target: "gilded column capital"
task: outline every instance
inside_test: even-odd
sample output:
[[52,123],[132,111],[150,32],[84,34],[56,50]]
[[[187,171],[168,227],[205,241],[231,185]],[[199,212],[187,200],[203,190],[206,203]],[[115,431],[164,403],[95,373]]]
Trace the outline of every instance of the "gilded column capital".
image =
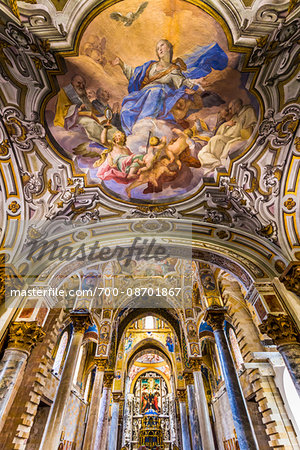
[[177,395],[179,402],[186,402],[187,397],[186,393],[186,389],[177,389]]
[[85,332],[86,328],[92,324],[91,316],[89,311],[85,309],[81,309],[77,310],[74,310],[70,312],[70,317],[72,321],[75,333],[77,332],[82,334]]
[[21,321],[19,322],[12,322],[9,327],[9,333],[8,348],[12,348],[21,350],[29,353],[36,344],[41,341],[45,334],[45,333],[37,323],[38,322],[29,322]]
[[203,320],[213,329],[213,331],[219,330],[223,330],[225,315],[227,312],[227,308],[219,307],[212,307],[206,309]]
[[203,359],[201,358],[192,358],[194,359],[190,359],[191,367],[193,372],[201,371],[201,370],[203,363]]
[[124,399],[123,398],[122,392],[112,392],[113,402],[117,403],[121,403]]
[[300,262],[298,261],[293,261],[295,262],[291,262],[280,277],[279,280],[283,283],[287,290],[289,290],[295,293],[299,296],[300,296]]
[[111,388],[113,383],[114,377],[114,372],[112,371],[105,371],[103,381],[103,386],[106,388]]
[[105,371],[105,367],[106,368],[108,362],[107,358],[94,358],[94,362],[96,366],[99,371]]
[[272,314],[268,314],[267,318],[263,320],[259,327],[261,333],[266,334],[270,337],[277,346],[292,344],[298,343],[297,338],[300,335],[295,325],[291,319],[288,315],[281,314],[277,315]]
[[183,376],[184,374],[184,377],[186,385],[193,385],[194,383],[194,379],[193,372],[189,370],[185,370]]

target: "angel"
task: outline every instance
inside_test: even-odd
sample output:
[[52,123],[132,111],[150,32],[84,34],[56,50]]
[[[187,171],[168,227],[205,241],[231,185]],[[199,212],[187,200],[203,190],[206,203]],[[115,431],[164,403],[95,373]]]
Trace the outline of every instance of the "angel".
[[176,171],[172,171],[167,167],[170,163],[170,159],[164,157],[160,160],[155,162],[152,168],[147,170],[148,171],[143,172],[139,175],[138,179],[134,180],[126,189],[126,192],[129,198],[131,197],[131,190],[143,184],[150,183],[155,187],[157,187],[159,178],[163,175],[172,176],[176,175],[177,173]]
[[150,145],[148,149],[146,154],[144,155],[143,160],[139,162],[139,163],[144,166],[140,168],[137,173],[139,175],[143,172],[147,171],[147,170],[152,168],[154,164],[159,158],[163,149],[165,148],[166,144],[166,137],[164,136],[163,138],[159,139],[158,137],[154,136],[150,138],[149,143]]
[[124,22],[124,26],[131,26],[136,19],[140,16],[147,6],[149,2],[143,2],[139,7],[135,13],[134,12],[130,12],[125,15],[122,15],[122,14],[118,12],[114,12],[110,14],[111,19],[118,21]]
[[83,52],[84,54],[92,59],[97,63],[103,66],[107,63],[107,60],[104,55],[105,55],[106,43],[106,39],[105,37],[99,38],[98,36],[92,35],[91,40],[84,45]]
[[188,143],[188,139],[192,137],[192,130],[188,129],[182,131],[178,129],[174,128],[172,131],[176,134],[177,134],[178,138],[173,142],[167,145],[165,152],[171,163],[173,162],[176,163],[179,169],[181,168],[182,164],[180,160],[180,156],[182,152],[183,152],[189,147]]

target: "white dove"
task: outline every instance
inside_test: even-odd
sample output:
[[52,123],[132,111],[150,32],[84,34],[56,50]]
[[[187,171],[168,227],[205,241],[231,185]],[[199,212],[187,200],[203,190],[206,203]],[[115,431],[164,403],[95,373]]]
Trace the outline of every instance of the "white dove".
[[139,7],[135,13],[131,12],[127,13],[126,15],[122,15],[122,14],[118,12],[114,12],[110,14],[111,19],[118,21],[124,22],[124,26],[131,26],[134,21],[138,18],[148,5],[148,2],[143,2]]

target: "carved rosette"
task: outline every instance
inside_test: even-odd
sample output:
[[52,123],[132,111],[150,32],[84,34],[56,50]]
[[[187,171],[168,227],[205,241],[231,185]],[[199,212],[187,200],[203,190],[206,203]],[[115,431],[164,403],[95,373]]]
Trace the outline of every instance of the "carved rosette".
[[33,347],[39,342],[40,342],[45,335],[45,333],[37,323],[38,322],[25,322],[21,321],[11,323],[9,330],[9,335],[8,348],[18,349],[30,353]]
[[297,338],[299,336],[299,332],[289,316],[282,314],[276,315],[272,314],[268,314],[267,318],[263,320],[263,322],[259,326],[261,333],[266,334],[272,339],[275,345],[279,346],[298,343]]
[[177,391],[177,395],[179,402],[186,402],[187,397],[186,390],[187,389],[178,389]]
[[99,371],[105,371],[105,369],[107,365],[107,359],[105,358],[95,358],[94,361],[96,366]]
[[204,322],[205,320],[210,327],[214,330],[212,331],[223,330],[225,315],[227,313],[227,309],[225,308],[219,307],[221,308],[207,308],[204,317]]
[[106,388],[111,388],[113,383],[114,377],[114,372],[112,371],[107,371],[104,373],[103,386]]
[[280,277],[280,281],[285,285],[286,289],[291,291],[295,293],[299,296],[300,296],[300,262],[298,261],[299,262],[294,262],[289,265],[285,271]]
[[91,325],[92,323],[91,317],[89,311],[85,310],[75,310],[70,312],[70,317],[72,321],[75,333],[79,333],[84,334],[85,331],[87,327]]
[[193,372],[189,371],[185,371],[184,373],[184,377],[186,385],[193,385],[194,383],[194,379]]

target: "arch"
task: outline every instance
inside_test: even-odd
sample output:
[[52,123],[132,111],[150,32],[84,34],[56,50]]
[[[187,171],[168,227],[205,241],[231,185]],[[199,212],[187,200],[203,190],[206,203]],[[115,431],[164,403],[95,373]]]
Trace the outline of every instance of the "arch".
[[[216,238],[215,234],[219,228],[212,224],[197,224],[191,221],[178,221],[174,219],[167,219],[165,223],[171,233],[164,233],[160,236],[154,233],[157,245],[163,243],[169,256],[185,259],[193,259],[210,263],[234,275],[247,290],[255,281],[262,280],[266,281],[281,274],[277,270],[276,262],[279,258],[286,266],[288,262],[276,247],[264,239],[252,236],[239,230],[231,230],[232,238],[229,243]],[[38,275],[36,283],[39,283],[41,278],[50,285],[54,287],[58,287],[59,273],[63,272],[66,277],[82,268],[92,266],[96,262],[87,260],[91,249],[98,241],[96,237],[98,233],[102,234],[99,225],[89,225],[80,229],[91,236],[85,248],[86,258],[81,261],[74,257],[81,247],[82,242],[74,242],[72,235],[66,232],[59,235],[60,240],[49,239],[49,248],[35,247],[36,251],[32,252],[30,270],[27,275],[28,279],[34,273]],[[136,230],[132,229],[137,221],[132,220],[124,221],[115,220],[107,222],[108,232],[103,235],[99,249],[109,243],[112,255],[117,248],[111,244],[116,232],[122,237],[123,247],[127,252],[132,244],[132,236],[140,237],[142,233],[131,234]],[[72,250],[70,261],[60,261],[58,257],[53,264],[51,257],[51,245],[57,243],[57,253],[66,246]],[[18,265],[28,262],[30,254],[24,252],[18,261]],[[182,238],[192,231],[193,238]],[[181,245],[174,245],[180,237]],[[45,251],[40,260],[41,250]],[[47,269],[46,278],[43,272]],[[118,259],[112,256],[111,260]]]
[[[151,348],[139,349],[139,350],[133,357],[128,364],[128,367],[131,367],[136,361],[139,357],[149,353],[153,351],[157,355],[164,359],[167,357],[168,357],[163,350],[163,349],[161,350],[154,348],[154,346]],[[157,364],[161,364],[159,363],[154,363],[153,365],[155,366]],[[169,359],[167,362],[170,363]],[[156,344],[156,341],[155,342]]]
[[171,370],[175,370],[174,364],[172,360],[167,354],[166,350],[163,345],[158,341],[152,338],[149,338],[139,342],[132,350],[127,357],[125,362],[127,370],[130,367],[134,360],[141,351],[148,350],[157,350],[161,352],[164,356],[164,357],[170,366]]
[[[142,308],[138,308],[131,311],[119,324],[117,330],[118,335],[117,336],[117,344],[116,348],[118,349],[120,344],[121,339],[125,331],[130,324],[135,321],[148,315],[152,315],[159,318],[163,318],[169,325],[172,330],[176,335],[180,345],[181,341],[181,337],[179,321],[175,319],[173,315],[169,311],[165,309],[160,309]],[[118,311],[115,315],[115,318],[118,313]]]

